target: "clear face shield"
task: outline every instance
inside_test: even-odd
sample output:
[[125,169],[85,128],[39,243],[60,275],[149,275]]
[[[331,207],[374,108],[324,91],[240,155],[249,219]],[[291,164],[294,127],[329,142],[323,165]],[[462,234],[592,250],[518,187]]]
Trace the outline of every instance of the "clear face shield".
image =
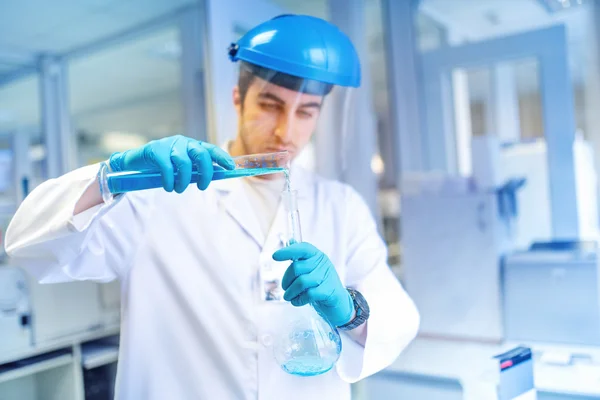
[[[302,241],[299,212],[294,183],[294,168],[304,155],[314,147],[313,135],[321,135],[318,145],[328,146],[328,161],[337,162],[337,155],[343,147],[344,133],[348,125],[348,107],[351,97],[351,89],[315,80],[302,78],[254,65],[247,62],[241,62],[238,85],[234,90],[234,102],[238,115],[238,143],[246,154],[288,152],[291,160],[291,186],[284,187],[282,201],[287,217],[287,232],[282,232],[283,246]],[[296,308],[283,299],[282,277],[291,262],[275,262],[268,256],[260,262],[261,300],[273,304],[269,309],[271,326],[262,327],[272,339],[273,353],[276,360],[287,373],[308,376],[322,374],[331,369],[340,356],[341,340],[338,331],[332,326],[310,306]],[[278,175],[266,175],[262,178],[276,179]]]
[[[241,61],[238,84],[234,90],[234,102],[238,116],[238,136],[246,154],[269,153],[287,151],[291,160],[309,169],[320,170],[320,165],[329,170],[331,165],[342,165],[345,133],[350,122],[349,113],[352,89],[323,82],[294,76]],[[322,148],[324,152],[316,152],[315,147]],[[327,153],[328,157],[318,156],[322,153]]]
[[[350,113],[352,97],[350,87],[360,87],[360,60],[349,38],[335,26],[319,18],[297,15],[280,15],[253,28],[229,48],[230,60],[240,63],[238,84],[234,90],[233,97],[238,119],[238,139],[233,143],[237,147],[235,154],[255,154],[287,151],[291,160],[290,182],[283,194],[282,199],[287,217],[287,232],[282,232],[283,247],[303,241],[300,224],[302,208],[294,193],[296,166],[303,160],[305,166],[329,177],[339,177],[339,174],[330,174],[328,169],[343,170],[345,145],[352,122]],[[309,303],[297,308],[283,299],[282,277],[291,262],[274,263],[272,257],[268,256],[270,260],[260,260],[261,297],[266,303],[262,308],[269,316],[261,329],[270,339],[274,357],[284,371],[294,375],[309,376],[326,373],[335,365],[341,353],[341,338],[336,328]],[[299,189],[298,200],[303,195]]]

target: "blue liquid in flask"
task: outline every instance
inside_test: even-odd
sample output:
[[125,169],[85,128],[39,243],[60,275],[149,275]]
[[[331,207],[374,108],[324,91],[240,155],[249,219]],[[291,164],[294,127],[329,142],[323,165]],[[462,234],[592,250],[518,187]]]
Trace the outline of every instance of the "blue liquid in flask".
[[334,349],[330,354],[333,358],[324,356],[317,343],[323,344],[323,338],[315,338],[315,332],[311,330],[293,332],[295,345],[291,347],[295,349],[291,351],[297,354],[290,354],[289,360],[280,366],[286,371],[291,374],[301,376],[314,376],[326,373],[331,370],[338,358],[341,351],[341,341],[337,333],[329,332],[328,336],[328,340]]
[[[284,302],[278,316],[279,329],[275,337],[273,353],[275,359],[284,371],[290,374],[301,376],[313,376],[323,374],[331,370],[340,357],[342,346],[341,339],[337,330],[310,304],[295,308],[291,303]],[[286,246],[302,242],[302,238],[297,198],[297,191],[291,190],[288,173],[286,175],[287,183],[282,195],[283,205],[288,215],[287,222],[287,234],[284,241]]]
[[342,348],[342,343],[337,329],[329,324],[324,318],[319,315],[311,305],[296,307],[290,304],[285,304],[284,316],[280,316],[280,332],[275,337],[273,352],[275,359],[284,371],[290,374],[301,376],[314,376],[324,374],[333,368],[340,356]]

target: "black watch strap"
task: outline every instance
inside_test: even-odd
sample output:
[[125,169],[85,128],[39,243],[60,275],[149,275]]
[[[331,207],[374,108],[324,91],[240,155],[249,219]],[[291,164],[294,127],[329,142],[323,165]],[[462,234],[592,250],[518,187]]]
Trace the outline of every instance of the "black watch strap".
[[358,327],[363,324],[367,321],[369,317],[370,311],[368,304],[366,300],[362,294],[354,289],[348,288],[348,291],[353,301],[354,306],[355,310],[355,316],[352,320],[345,324],[337,327],[340,330],[347,331],[352,330]]

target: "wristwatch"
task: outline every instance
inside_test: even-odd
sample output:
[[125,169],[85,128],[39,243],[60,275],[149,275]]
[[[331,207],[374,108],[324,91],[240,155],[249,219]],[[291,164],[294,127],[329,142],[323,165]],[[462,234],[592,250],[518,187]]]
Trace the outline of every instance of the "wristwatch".
[[367,301],[361,293],[351,288],[347,288],[348,291],[353,301],[354,306],[355,310],[355,316],[352,320],[345,324],[337,327],[339,330],[346,331],[352,330],[358,327],[366,322],[369,317],[370,311]]

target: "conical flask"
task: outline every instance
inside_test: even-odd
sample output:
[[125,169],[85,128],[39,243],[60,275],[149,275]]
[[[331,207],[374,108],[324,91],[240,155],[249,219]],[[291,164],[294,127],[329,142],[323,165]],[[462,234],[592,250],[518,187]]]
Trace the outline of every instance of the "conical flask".
[[[322,374],[332,369],[340,356],[342,345],[338,330],[333,326],[310,305],[295,307],[289,301],[280,305],[286,308],[285,312],[280,313],[281,317],[275,334],[273,346],[274,357],[284,371],[294,375],[307,376],[313,376]],[[297,203],[297,191],[285,190],[282,195],[283,204],[288,215],[287,221],[286,246],[295,243],[302,241],[298,208]]]

